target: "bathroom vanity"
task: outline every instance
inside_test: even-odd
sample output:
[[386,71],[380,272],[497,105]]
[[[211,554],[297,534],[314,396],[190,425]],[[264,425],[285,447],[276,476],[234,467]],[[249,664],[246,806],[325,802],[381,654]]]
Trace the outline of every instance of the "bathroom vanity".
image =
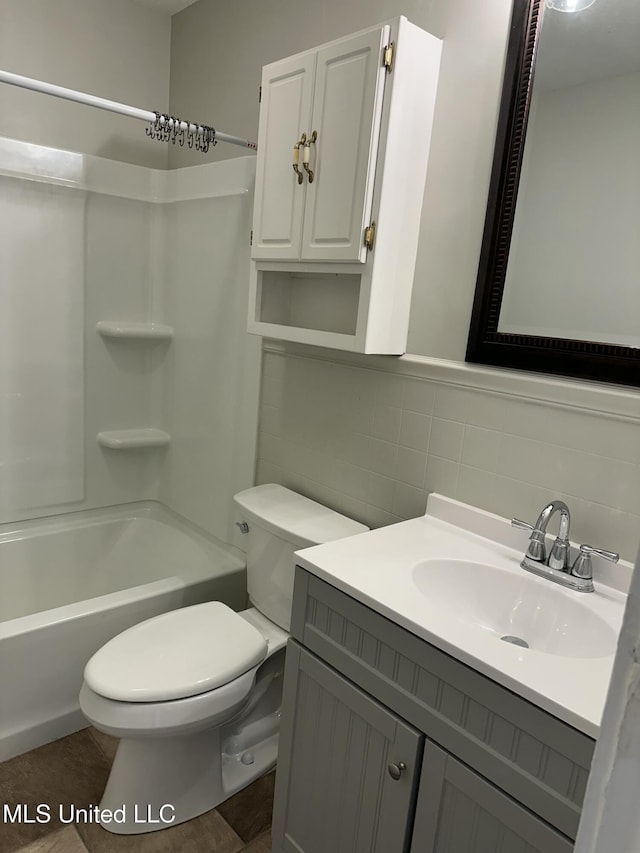
[[[362,850],[421,853],[568,853],[573,847],[624,604],[624,591],[596,583],[596,593],[584,596],[529,576],[519,568],[520,553],[511,546],[523,540],[503,519],[433,495],[425,517],[298,553],[291,634],[287,656],[273,829],[273,852],[346,853]],[[441,578],[442,566],[457,586],[459,607],[448,606]],[[502,634],[527,634],[531,649],[500,642]],[[488,595],[463,574],[472,566]],[[621,588],[631,567],[623,563],[618,580]]]

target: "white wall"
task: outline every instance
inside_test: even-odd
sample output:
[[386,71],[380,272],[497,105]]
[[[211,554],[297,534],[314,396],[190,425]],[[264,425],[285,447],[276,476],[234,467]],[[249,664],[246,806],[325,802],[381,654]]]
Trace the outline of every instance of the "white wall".
[[[146,424],[151,420],[151,392],[148,374],[148,353],[139,348],[107,344],[94,331],[98,319],[146,319],[151,309],[149,252],[153,205],[126,196],[130,175],[125,173],[122,196],[108,194],[123,167],[85,156],[95,154],[126,162],[166,168],[167,146],[147,140],[143,123],[0,83],[0,136],[24,141],[25,145],[2,142],[0,167],[18,198],[57,197],[66,211],[74,198],[83,208],[73,241],[58,228],[53,250],[33,227],[23,246],[25,263],[51,270],[54,280],[76,255],[82,264],[79,285],[54,304],[72,325],[67,341],[58,347],[58,356],[73,345],[76,368],[73,378],[75,396],[61,394],[62,375],[36,398],[29,431],[16,429],[17,407],[11,406],[12,426],[2,454],[13,464],[22,456],[30,434],[38,430],[35,478],[58,488],[41,488],[24,500],[13,487],[5,488],[1,520],[6,521],[154,496],[157,484],[158,460],[151,455],[133,457],[110,455],[95,444],[97,430]],[[170,15],[123,0],[5,0],[0,6],[0,68],[122,102],[150,108],[168,109],[170,28]],[[46,378],[43,362],[27,385],[25,342],[51,365],[42,334],[42,316],[49,287],[45,279],[32,276],[31,306],[14,318],[12,347],[5,353],[14,375],[22,379],[16,393],[29,393]],[[48,443],[56,449],[56,475],[50,479],[39,455]],[[15,308],[15,294],[26,292],[17,275],[2,283]],[[107,168],[106,193],[94,191],[93,172]],[[67,181],[69,188],[31,182],[34,177]],[[11,235],[16,224],[6,210],[1,224],[4,232]],[[55,444],[55,424],[63,424],[67,445]]]
[[[91,192],[87,204],[87,224],[85,296],[85,413],[86,506],[101,506],[156,497],[161,464],[166,453],[162,449],[143,451],[115,451],[98,446],[96,436],[99,431],[162,425],[154,416],[151,376],[154,349],[143,343],[104,338],[96,332],[96,323],[102,320],[147,321],[152,319],[154,290],[157,285],[156,270],[152,264],[157,211],[155,205],[146,200]],[[147,170],[139,168],[138,173],[144,176]]]
[[4,236],[2,296],[4,322],[11,333],[1,335],[3,368],[0,372],[0,462],[3,472],[0,494],[0,523],[155,497],[162,457],[159,451],[120,453],[99,447],[95,437],[100,430],[154,425],[150,349],[144,344],[105,340],[95,331],[98,320],[150,320],[157,272],[152,263],[156,205],[149,202],[150,169],[0,138],[0,169],[3,188],[2,231]]
[[[511,4],[510,0],[479,3],[467,0],[398,3],[393,0],[342,4],[335,0],[303,8],[286,0],[271,5],[248,0],[231,4],[201,0],[173,18],[171,99],[172,111],[203,115],[226,131],[255,136],[259,109],[255,95],[263,64],[401,13],[445,40],[413,296],[407,361],[393,359],[347,358],[341,354],[286,347],[266,354],[262,391],[257,478],[285,483],[374,525],[421,513],[429,490],[436,490],[505,515],[520,514],[533,520],[547,498],[564,495],[573,507],[575,538],[593,539],[632,558],[640,536],[640,465],[637,437],[640,426],[640,393],[582,383],[540,378],[504,371],[466,368],[459,364],[464,357],[482,233]],[[222,73],[203,75],[197,57],[212,52]],[[236,148],[219,145],[211,157],[236,157]],[[598,402],[584,401],[584,389],[592,389]],[[170,154],[173,164],[190,155],[177,151]],[[439,358],[458,362],[451,370]],[[620,392],[628,408],[619,410]],[[462,388],[456,369],[464,372]]]
[[517,516],[533,523],[548,499],[563,498],[572,512],[571,539],[621,552],[626,559],[634,560],[640,537],[640,395],[632,391],[602,390],[600,386],[411,357],[398,360],[371,356],[364,359],[337,353],[328,361],[321,350],[268,343],[264,358],[257,477],[258,482],[279,482],[375,527],[424,514],[428,492],[435,491],[507,517]]
[[[203,0],[172,17],[171,111],[209,123],[226,132],[256,138],[259,112],[258,95],[262,65],[401,14],[444,40],[444,45],[414,287],[408,348],[410,352],[463,360],[465,351],[487,195],[511,0],[374,0],[324,0],[320,3],[297,3],[292,0],[238,0],[232,3]],[[220,144],[209,157],[224,158],[242,155],[242,149]],[[188,151],[171,150],[170,166],[194,162]]]
[[38,506],[82,500],[84,495],[83,367],[85,200],[84,194],[33,182],[14,180],[0,176],[0,256],[2,263],[0,294],[0,517],[17,509],[28,513]]
[[[52,196],[81,207],[74,239],[56,241],[57,256],[35,231],[19,243],[23,267],[61,270],[79,257],[76,289],[56,302],[61,317],[73,323],[73,334],[58,336],[59,351],[73,344],[75,397],[64,398],[60,377],[41,394],[42,364],[26,389],[29,347],[45,355],[44,278],[31,275],[29,301],[17,315],[15,295],[28,293],[16,274],[5,285],[7,303],[11,305],[11,335],[2,335],[5,370],[0,377],[0,395],[32,393],[28,430],[17,422],[21,413],[13,397],[0,424],[0,522],[156,497],[218,537],[232,541],[235,535],[231,518],[233,492],[250,485],[253,479],[260,355],[260,342],[245,335],[249,240],[254,158],[168,173],[142,167],[166,168],[168,145],[148,140],[141,122],[0,84],[0,132],[26,143],[0,142],[0,173],[19,196]],[[0,52],[4,69],[137,106],[169,110],[170,15],[124,0],[8,0],[0,5]],[[121,452],[98,447],[95,436],[100,430],[161,426],[173,435],[171,449]],[[175,336],[171,346],[102,338],[95,329],[98,320],[167,321],[175,326]],[[44,461],[28,450],[34,444],[40,455],[46,450],[45,437],[56,452],[59,476],[47,493]],[[5,210],[2,227],[10,246],[16,242],[17,224]],[[58,423],[71,458],[67,465],[53,429]],[[27,479],[16,463],[29,455],[34,475]]]
[[233,542],[237,532],[233,525],[233,494],[253,483],[260,369],[260,340],[245,333],[248,303],[249,237],[256,160],[254,156],[177,170],[175,177],[183,183],[188,180],[196,197],[163,206],[163,236],[157,250],[166,261],[153,311],[174,327],[175,339],[157,372],[156,388],[161,400],[159,420],[170,433],[173,440],[163,468],[159,496],[171,508],[224,541]]
[[[0,139],[0,179],[3,189],[3,270],[0,388],[0,522],[9,521],[156,497],[221,540],[234,541],[232,495],[253,481],[261,342],[245,333],[248,292],[249,238],[255,164],[254,156],[167,172]],[[114,450],[97,445],[98,431],[158,426],[171,433],[170,449]],[[101,336],[95,327],[99,321],[152,321],[171,325],[175,334],[170,344]]]
[[640,72],[593,81],[583,85],[537,92],[529,124],[499,327],[501,331],[614,342],[632,346],[639,346],[640,289],[637,274],[640,267],[640,167],[637,154],[637,141],[640,136],[640,110],[634,108],[640,89]]
[[[3,0],[0,4],[0,67],[4,70],[151,110],[168,111],[169,97],[170,15],[126,0]],[[145,138],[145,124],[135,120],[6,85],[0,83],[0,135],[45,145],[161,168],[167,167],[167,146]]]

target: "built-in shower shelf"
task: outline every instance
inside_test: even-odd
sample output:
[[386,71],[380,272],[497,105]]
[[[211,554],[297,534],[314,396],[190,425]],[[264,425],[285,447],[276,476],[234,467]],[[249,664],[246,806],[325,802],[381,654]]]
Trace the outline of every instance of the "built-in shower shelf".
[[96,326],[98,332],[103,337],[145,341],[168,341],[172,339],[174,333],[172,327],[167,325],[155,323],[123,321],[99,321]]
[[131,429],[101,431],[97,435],[98,445],[116,450],[123,450],[145,448],[161,447],[169,445],[171,438],[169,434],[162,430],[154,428],[139,428]]

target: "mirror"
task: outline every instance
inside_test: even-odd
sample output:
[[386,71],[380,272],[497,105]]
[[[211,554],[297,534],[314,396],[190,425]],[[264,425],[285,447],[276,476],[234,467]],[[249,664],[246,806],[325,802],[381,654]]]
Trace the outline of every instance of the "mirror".
[[489,198],[466,360],[640,386],[640,65],[640,5],[637,0],[514,0]]

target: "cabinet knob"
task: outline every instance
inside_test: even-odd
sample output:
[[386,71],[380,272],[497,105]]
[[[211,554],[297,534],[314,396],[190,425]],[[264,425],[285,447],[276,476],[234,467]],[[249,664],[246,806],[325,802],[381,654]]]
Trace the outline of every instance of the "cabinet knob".
[[400,779],[403,773],[407,768],[404,762],[401,761],[397,763],[390,763],[388,766],[388,772],[392,779],[396,780],[396,781]]

